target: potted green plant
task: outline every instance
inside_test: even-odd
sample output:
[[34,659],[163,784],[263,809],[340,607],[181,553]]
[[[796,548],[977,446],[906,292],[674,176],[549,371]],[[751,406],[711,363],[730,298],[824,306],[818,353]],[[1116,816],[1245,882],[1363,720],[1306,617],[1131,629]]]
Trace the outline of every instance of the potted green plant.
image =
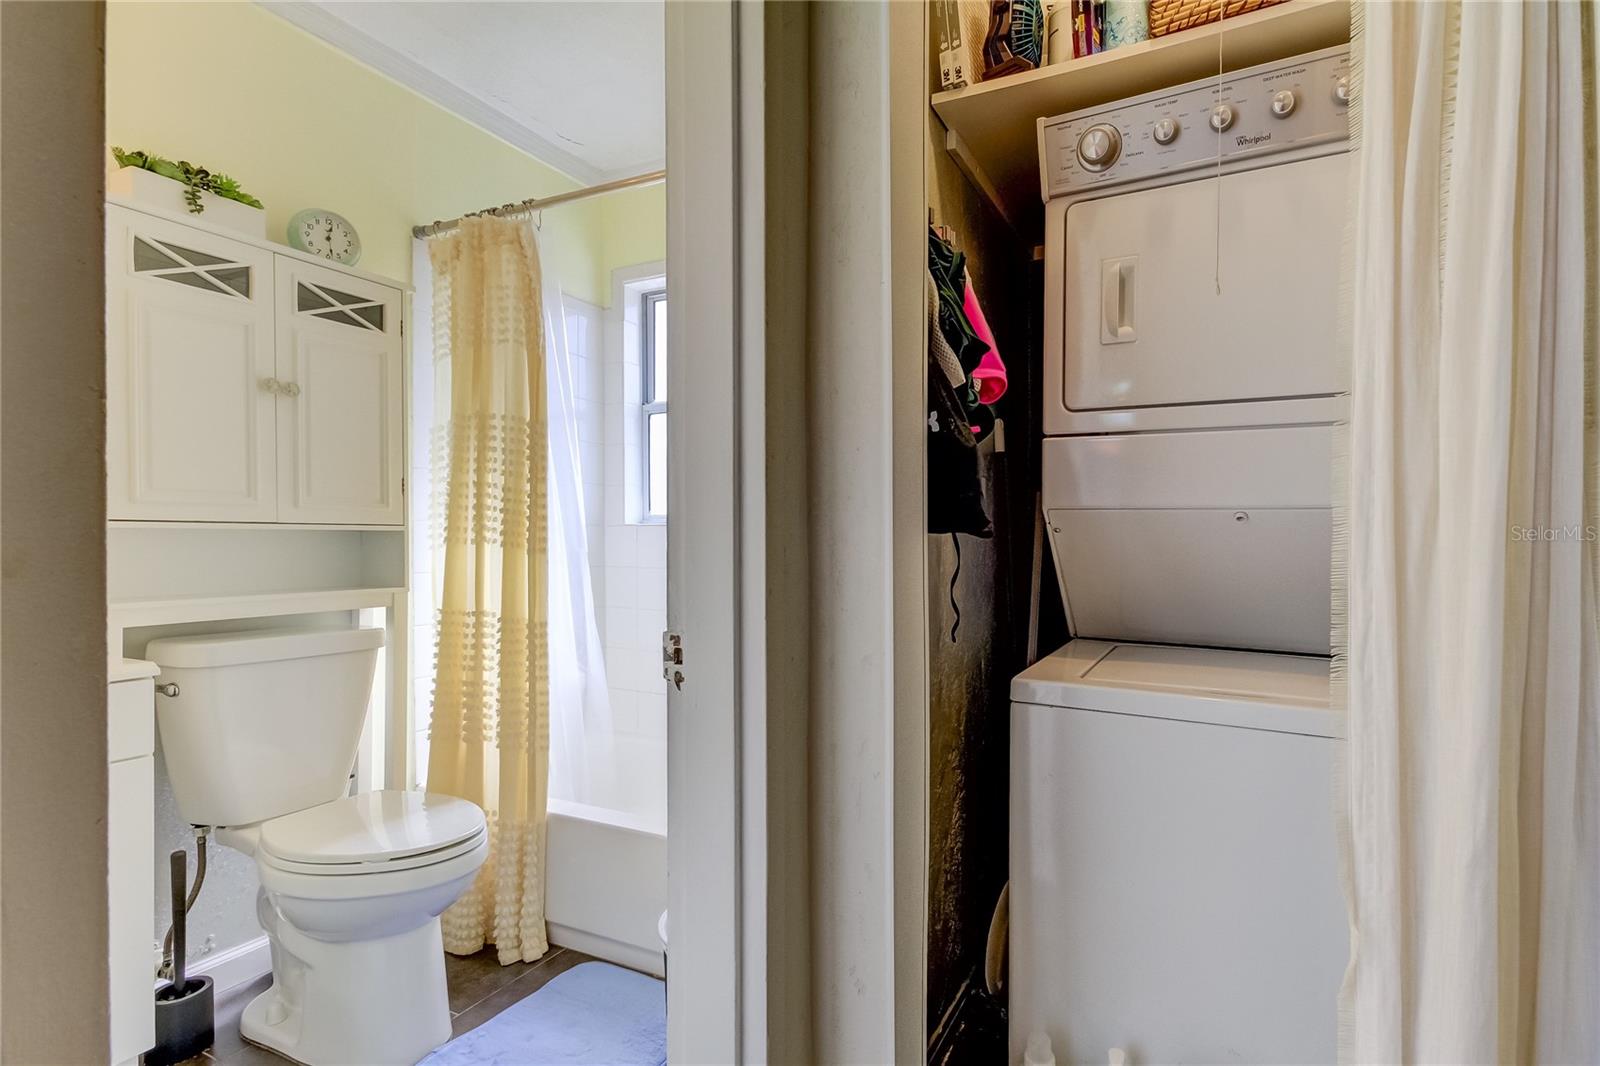
[[208,222],[260,236],[265,234],[264,208],[261,201],[243,189],[236,179],[185,160],[174,161],[143,150],[126,151],[113,145],[111,152],[118,166],[108,182],[108,194],[162,210],[200,215],[205,213]]

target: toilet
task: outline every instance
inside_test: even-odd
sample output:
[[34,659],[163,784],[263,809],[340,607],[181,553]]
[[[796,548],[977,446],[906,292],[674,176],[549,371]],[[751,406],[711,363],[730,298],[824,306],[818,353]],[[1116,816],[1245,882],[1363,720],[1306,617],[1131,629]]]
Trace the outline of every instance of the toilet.
[[467,889],[488,854],[488,835],[483,810],[462,798],[387,790],[348,795],[383,630],[300,628],[162,638],[149,643],[145,656],[161,667],[156,712],[165,760],[179,812],[194,825],[215,827],[216,841],[255,858],[260,882],[256,910],[271,947],[272,985],[247,1005],[240,1022],[243,1038],[306,1064],[413,1064],[452,1035],[439,915]]

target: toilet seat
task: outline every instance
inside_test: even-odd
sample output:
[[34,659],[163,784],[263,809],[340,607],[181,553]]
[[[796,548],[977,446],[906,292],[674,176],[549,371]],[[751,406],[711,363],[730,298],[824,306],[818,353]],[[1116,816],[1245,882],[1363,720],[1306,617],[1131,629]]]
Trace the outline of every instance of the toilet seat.
[[279,871],[316,877],[367,876],[422,868],[441,864],[474,851],[486,843],[488,830],[483,829],[473,836],[452,845],[432,851],[386,860],[344,863],[325,863],[303,862],[281,858],[264,851],[257,853],[258,865]]
[[486,818],[476,805],[456,797],[407,791],[386,790],[346,797],[260,823],[256,858],[262,865],[288,873],[316,876],[371,875],[435,865],[479,849],[487,838]]

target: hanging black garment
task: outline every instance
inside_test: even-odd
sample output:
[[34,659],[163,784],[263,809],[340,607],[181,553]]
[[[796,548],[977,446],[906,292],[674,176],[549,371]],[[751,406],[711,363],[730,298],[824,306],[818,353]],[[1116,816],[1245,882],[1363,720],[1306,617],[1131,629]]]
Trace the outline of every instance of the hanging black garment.
[[927,471],[928,533],[965,533],[983,538],[992,536],[992,525],[985,509],[979,474],[978,442],[966,420],[965,413],[954,392],[938,369],[930,365],[927,443]]
[[[985,509],[979,473],[978,439],[973,432],[972,415],[952,381],[955,359],[940,329],[936,283],[929,286],[928,305],[929,342],[926,435],[927,489],[927,530],[931,533],[964,533],[985,538],[992,536],[992,525]],[[992,429],[992,414],[987,428]]]

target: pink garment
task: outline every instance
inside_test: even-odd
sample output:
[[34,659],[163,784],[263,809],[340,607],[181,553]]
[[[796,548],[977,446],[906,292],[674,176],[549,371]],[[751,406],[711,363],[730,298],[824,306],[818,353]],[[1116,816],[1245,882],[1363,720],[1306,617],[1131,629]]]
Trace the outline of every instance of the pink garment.
[[964,303],[964,312],[978,338],[989,348],[971,374],[978,390],[978,398],[981,403],[994,404],[1007,390],[1007,371],[1000,357],[990,328],[986,320],[968,276],[965,280]]

